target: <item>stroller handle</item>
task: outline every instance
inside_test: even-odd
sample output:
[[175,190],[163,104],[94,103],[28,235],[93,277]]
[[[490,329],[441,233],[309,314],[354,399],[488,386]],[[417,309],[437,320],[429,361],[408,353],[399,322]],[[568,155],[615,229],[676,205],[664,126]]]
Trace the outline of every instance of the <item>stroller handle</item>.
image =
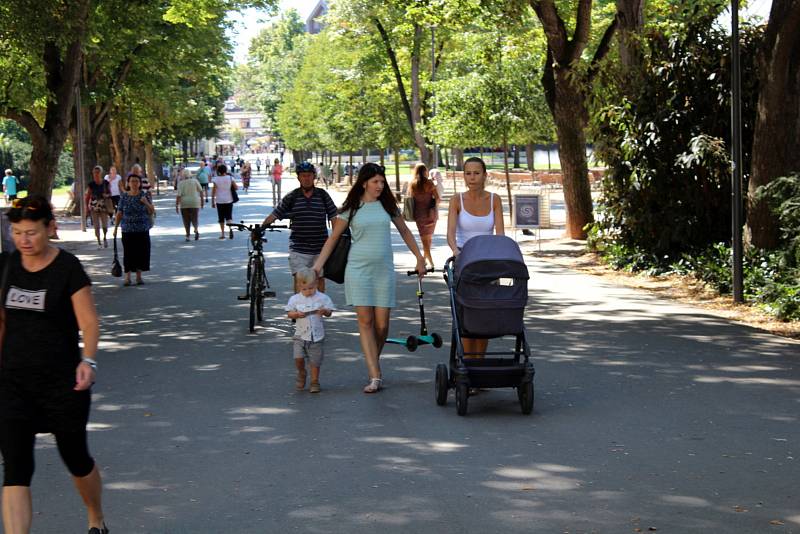
[[[407,276],[419,275],[418,274],[418,270],[415,270],[411,271],[407,271]],[[431,273],[435,272],[435,268],[430,268],[426,269],[425,273]]]

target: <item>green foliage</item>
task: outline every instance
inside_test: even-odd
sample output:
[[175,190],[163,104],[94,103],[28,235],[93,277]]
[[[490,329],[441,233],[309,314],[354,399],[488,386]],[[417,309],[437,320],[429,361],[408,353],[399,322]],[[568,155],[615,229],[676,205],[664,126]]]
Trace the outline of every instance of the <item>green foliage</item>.
[[787,265],[793,267],[800,267],[800,174],[794,174],[789,176],[777,178],[765,186],[760,187],[757,194],[761,198],[766,198],[778,220],[781,230],[781,245],[782,257]]
[[278,107],[291,89],[303,62],[306,47],[305,26],[296,10],[292,9],[283,13],[279,19],[259,33],[251,42],[247,63],[238,67],[236,72],[235,91],[239,102],[244,106],[261,110],[266,117],[265,128],[276,129]]
[[[0,120],[0,174],[6,169],[11,169],[15,175],[21,179],[24,185],[28,184],[30,173],[30,159],[32,147],[28,133],[12,120]],[[56,187],[64,185],[73,174],[72,156],[71,152],[64,151],[59,159],[55,183]]]
[[[643,68],[640,80],[622,79],[627,73],[613,65],[603,73],[603,89],[595,100],[592,121],[596,155],[609,165],[603,183],[603,195],[593,233],[593,242],[619,245],[626,250],[644,251],[665,266],[685,254],[704,250],[713,243],[727,241],[730,235],[729,84],[729,39],[723,30],[716,26],[710,12],[686,22],[685,32],[665,34],[659,30],[651,30],[642,46]],[[757,73],[754,60],[761,33],[759,29],[747,27],[742,45],[743,113],[743,147],[752,147],[753,123],[757,93]],[[750,169],[749,148],[744,155],[743,169]],[[621,87],[630,88],[624,95]]]
[[443,79],[432,84],[437,113],[430,121],[427,133],[440,145],[459,147],[496,145],[505,138],[509,143],[550,142],[555,138],[552,118],[545,102],[541,82],[541,58],[545,50],[543,40],[532,31],[516,35],[510,34],[488,21],[488,27],[453,38],[449,67],[440,74]]
[[343,151],[358,150],[362,148],[382,148],[409,143],[409,137],[402,118],[390,73],[380,59],[380,53],[367,37],[340,33],[328,28],[319,34],[308,37],[302,66],[293,78],[294,84],[279,107],[277,115],[277,126],[288,147],[301,150],[333,149]]

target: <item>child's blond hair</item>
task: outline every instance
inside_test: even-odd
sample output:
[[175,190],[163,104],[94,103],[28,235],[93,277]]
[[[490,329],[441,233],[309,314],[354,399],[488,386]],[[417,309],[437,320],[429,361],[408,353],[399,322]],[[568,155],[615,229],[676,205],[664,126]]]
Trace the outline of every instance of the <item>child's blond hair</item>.
[[298,285],[306,285],[317,281],[317,274],[313,269],[309,268],[301,268],[295,275]]

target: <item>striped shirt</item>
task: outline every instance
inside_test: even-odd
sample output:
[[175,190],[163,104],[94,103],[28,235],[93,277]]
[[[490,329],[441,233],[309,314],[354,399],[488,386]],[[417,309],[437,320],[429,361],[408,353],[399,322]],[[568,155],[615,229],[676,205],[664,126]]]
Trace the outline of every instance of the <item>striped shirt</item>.
[[301,188],[297,188],[283,198],[281,202],[272,213],[275,218],[281,220],[289,218],[291,222],[290,250],[302,254],[315,255],[319,254],[328,236],[327,221],[337,216],[337,209],[330,196],[325,190],[315,187],[310,198],[306,197]]

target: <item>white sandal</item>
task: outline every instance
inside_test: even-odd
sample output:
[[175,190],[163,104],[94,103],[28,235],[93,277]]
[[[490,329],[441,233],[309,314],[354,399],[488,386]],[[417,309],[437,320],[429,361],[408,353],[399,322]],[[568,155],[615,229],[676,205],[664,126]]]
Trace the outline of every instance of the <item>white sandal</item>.
[[363,393],[370,394],[375,393],[382,389],[382,378],[371,378],[368,383],[363,389]]

